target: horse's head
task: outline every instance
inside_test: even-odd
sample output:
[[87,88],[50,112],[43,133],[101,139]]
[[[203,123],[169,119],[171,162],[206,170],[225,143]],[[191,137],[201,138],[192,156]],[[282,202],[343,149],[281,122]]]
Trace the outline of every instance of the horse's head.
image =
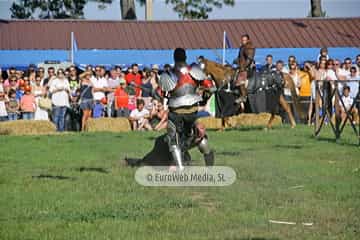
[[211,76],[211,78],[215,81],[217,89],[218,88],[220,88],[231,81],[234,75],[235,71],[231,67],[225,66],[221,64],[207,59],[202,56],[201,56],[199,57],[198,58],[198,62],[203,70],[206,74]]

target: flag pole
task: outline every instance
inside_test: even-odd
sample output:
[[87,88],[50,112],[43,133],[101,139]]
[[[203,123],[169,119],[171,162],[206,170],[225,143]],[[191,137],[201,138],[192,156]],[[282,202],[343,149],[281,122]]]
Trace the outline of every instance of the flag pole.
[[71,32],[71,64],[74,64],[74,45],[73,47],[74,43],[74,32]]
[[223,60],[222,58],[222,64],[225,65],[225,56],[226,42],[226,33],[224,30],[223,37],[223,58],[222,56]]

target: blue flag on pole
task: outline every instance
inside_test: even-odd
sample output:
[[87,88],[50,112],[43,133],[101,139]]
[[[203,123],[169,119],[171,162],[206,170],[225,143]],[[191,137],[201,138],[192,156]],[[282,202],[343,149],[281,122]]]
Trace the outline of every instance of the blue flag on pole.
[[226,32],[225,31],[225,36],[226,48],[232,48],[231,42],[230,41]]

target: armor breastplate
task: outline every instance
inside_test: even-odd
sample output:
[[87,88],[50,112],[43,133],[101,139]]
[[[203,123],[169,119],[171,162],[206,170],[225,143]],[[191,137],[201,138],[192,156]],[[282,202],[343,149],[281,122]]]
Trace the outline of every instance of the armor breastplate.
[[191,106],[201,101],[202,97],[196,93],[197,84],[194,79],[193,79],[189,73],[187,68],[183,68],[179,71],[176,71],[175,74],[177,76],[178,80],[176,86],[170,93],[169,103],[169,107],[175,108],[182,107],[186,107]]

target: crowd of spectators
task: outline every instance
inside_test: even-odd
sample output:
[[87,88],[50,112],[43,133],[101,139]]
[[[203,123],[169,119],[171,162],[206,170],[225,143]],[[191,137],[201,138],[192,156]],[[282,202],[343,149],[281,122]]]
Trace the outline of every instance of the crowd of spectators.
[[[157,96],[163,96],[158,85],[159,75],[162,71],[170,69],[170,65],[166,65],[160,70],[158,65],[153,65],[151,69],[144,68],[140,71],[137,64],[133,64],[130,68],[126,69],[116,66],[109,70],[102,66],[87,66],[83,71],[72,65],[66,69],[49,67],[45,72],[45,68],[31,65],[24,71],[12,67],[0,73],[0,121],[13,121],[19,119],[50,120],[56,125],[58,132],[66,129],[65,117],[69,109],[79,109],[81,129],[85,129],[88,118],[115,117],[121,117],[128,118],[134,130],[158,130],[165,129],[167,125],[167,107],[164,98],[153,98],[155,92]],[[322,48],[316,61],[308,61],[300,66],[295,56],[289,56],[287,64],[281,61],[274,62],[271,54],[266,57],[263,68],[279,70],[292,78],[296,87],[296,93],[302,101],[308,103],[308,123],[311,123],[313,112],[313,102],[315,98],[315,89],[314,80],[357,80],[350,82],[345,82],[339,86],[346,109],[342,108],[342,117],[346,117],[345,111],[350,108],[358,92],[360,76],[360,54],[354,59],[346,58],[342,61],[338,59],[331,59],[326,48]],[[210,116],[208,108],[199,105],[200,116]],[[287,100],[291,100],[291,91],[286,85],[283,94]],[[357,115],[356,108],[352,112]],[[45,104],[47,98],[49,104]]]

